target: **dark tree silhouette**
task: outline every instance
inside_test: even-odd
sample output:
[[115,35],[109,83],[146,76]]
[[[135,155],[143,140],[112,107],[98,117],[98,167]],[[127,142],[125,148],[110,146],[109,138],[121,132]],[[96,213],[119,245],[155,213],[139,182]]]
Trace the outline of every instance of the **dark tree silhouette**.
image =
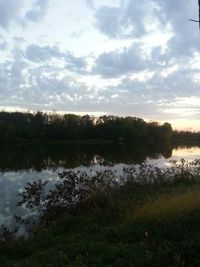
[[125,117],[125,118],[113,116],[103,116],[99,118],[95,118],[88,115],[80,116],[72,114],[58,115],[60,114],[50,114],[39,112],[34,114],[17,112],[11,113],[2,111],[0,114],[0,144],[6,143],[31,142],[39,141],[43,142],[50,141],[62,142],[68,140],[101,139],[105,139],[122,142],[124,141],[131,142],[139,142],[143,143],[149,141],[154,142],[166,140],[170,140],[172,133],[171,125],[166,123],[162,125],[154,122],[148,123],[142,119],[134,117]]

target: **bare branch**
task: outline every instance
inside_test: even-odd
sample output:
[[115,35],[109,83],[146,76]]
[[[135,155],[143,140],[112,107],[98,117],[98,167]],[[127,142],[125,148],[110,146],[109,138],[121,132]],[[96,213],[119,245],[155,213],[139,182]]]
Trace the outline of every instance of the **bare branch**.
[[199,23],[200,21],[199,20],[189,19],[189,21],[195,22]]

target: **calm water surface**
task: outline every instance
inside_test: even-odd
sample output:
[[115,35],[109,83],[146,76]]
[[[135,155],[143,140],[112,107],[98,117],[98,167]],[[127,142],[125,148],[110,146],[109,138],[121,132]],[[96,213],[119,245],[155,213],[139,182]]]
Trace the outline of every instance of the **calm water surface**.
[[75,144],[71,145],[50,145],[42,146],[36,145],[8,147],[2,147],[0,151],[0,224],[12,224],[12,218],[13,214],[24,215],[28,212],[21,208],[16,208],[17,198],[17,194],[22,191],[26,183],[40,179],[45,180],[49,180],[52,185],[58,178],[57,173],[63,170],[70,169],[79,169],[87,171],[99,170],[107,168],[116,169],[119,173],[125,165],[140,164],[146,160],[152,163],[160,166],[164,166],[172,159],[180,160],[182,158],[189,160],[200,159],[200,146],[174,147],[168,144],[162,144],[158,146],[150,147],[139,147],[131,145],[101,144],[87,144]]

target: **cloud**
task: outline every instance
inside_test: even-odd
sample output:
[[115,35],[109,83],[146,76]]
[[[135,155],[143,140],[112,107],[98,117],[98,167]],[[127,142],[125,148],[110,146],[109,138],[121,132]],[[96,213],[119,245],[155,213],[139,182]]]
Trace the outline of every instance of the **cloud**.
[[96,20],[96,25],[99,30],[106,35],[111,38],[132,38],[135,36],[143,36],[146,32],[146,21],[148,18],[152,9],[150,2],[146,0],[141,1],[139,0],[131,0],[127,1],[121,1],[121,5],[117,7],[105,6],[100,7],[96,12],[95,16]]
[[[77,77],[67,72],[62,68],[56,67],[50,64],[32,64],[24,60],[23,53],[16,52],[16,58],[1,65],[0,66],[0,106],[19,106],[26,109],[43,110],[50,110],[54,109],[59,110],[90,112],[102,112],[110,114],[139,116],[151,119],[161,119],[166,120],[175,118],[174,112],[177,113],[176,117],[181,117],[186,110],[195,110],[195,114],[191,112],[187,116],[193,118],[199,114],[200,108],[195,99],[199,99],[199,82],[194,83],[193,75],[199,75],[199,68],[189,72],[187,65],[184,69],[179,67],[164,76],[162,71],[150,75],[144,79],[140,79],[137,74],[133,77],[126,76],[117,83],[113,83],[101,85],[101,78],[93,82],[89,88],[87,82],[80,82]],[[186,102],[190,97],[190,103]],[[169,110],[173,111],[170,114]]]
[[[186,104],[187,99],[193,97],[199,100],[199,82],[193,77],[199,77],[200,69],[198,66],[191,68],[189,60],[184,58],[174,67],[174,63],[165,65],[161,64],[167,59],[160,59],[161,52],[158,47],[147,59],[144,48],[140,43],[134,43],[129,48],[101,54],[97,59],[91,73],[87,73],[83,76],[79,75],[85,71],[86,66],[85,59],[76,57],[68,51],[61,51],[58,46],[49,46],[29,45],[25,51],[16,48],[12,50],[13,58],[0,64],[0,105],[18,107],[37,110],[65,110],[73,112],[104,112],[109,114],[122,115],[129,115],[154,119],[160,119],[167,120],[175,117],[180,117],[188,111],[188,117],[192,116],[192,110],[196,110],[194,116],[199,115],[199,106],[194,106],[191,99],[189,108]],[[62,64],[55,64],[54,59],[60,60]],[[82,83],[80,77],[84,77],[85,79]],[[102,78],[93,74],[100,74]],[[177,109],[181,102],[181,109]]]
[[65,65],[65,67],[71,71],[78,72],[84,72],[85,68],[86,68],[87,64],[86,60],[82,57],[78,57],[74,56],[71,52],[67,51],[65,52],[61,52],[59,48],[56,46],[41,46],[33,44],[27,47],[25,54],[27,59],[35,63],[41,63],[50,61],[53,59],[58,59],[62,60]]
[[0,99],[2,95],[4,97],[6,94],[6,92],[8,88],[9,75],[8,71],[7,67],[8,69],[8,63],[1,63],[0,66]]
[[182,59],[176,62],[170,51],[163,51],[163,46],[150,47],[146,47],[143,42],[133,42],[130,47],[117,49],[113,51],[109,52],[105,52],[99,55],[96,59],[92,69],[92,73],[100,75],[105,78],[119,77],[125,75],[137,73],[143,71],[160,71],[164,68],[167,69],[167,68],[176,64],[179,64]]
[[49,0],[31,0],[29,6],[26,0],[0,0],[0,26],[5,29],[8,29],[12,23],[15,23],[19,25],[27,25],[28,21],[37,22],[44,18],[45,14],[47,13]]
[[[184,64],[188,64],[194,56],[194,53],[200,53],[198,24],[189,22],[187,18],[194,18],[198,15],[197,3],[191,0],[185,0],[181,1],[177,0],[172,1],[158,0],[143,1],[135,0],[128,0],[126,1],[121,1],[121,5],[117,7],[103,6],[98,9],[95,15],[97,28],[105,35],[112,39],[122,40],[125,38],[133,38],[133,43],[129,48],[123,49],[119,49],[109,52],[104,52],[97,58],[93,67],[93,74],[99,74],[106,78],[113,77],[118,77],[137,72],[146,70],[158,72],[173,66],[178,65],[184,67]],[[162,44],[158,42],[163,38],[166,38]],[[191,74],[192,65],[187,71]]]
[[[105,51],[103,46],[99,48],[93,46],[93,56],[79,56],[67,49],[74,45],[71,39],[64,38],[65,43],[61,43],[63,51],[50,34],[45,37],[41,43],[37,42],[41,30],[34,26],[33,36],[28,34],[26,28],[24,36],[20,36],[21,29],[13,32],[17,28],[8,26],[24,23],[32,25],[32,22],[38,22],[44,18],[49,7],[53,7],[48,0],[40,1],[36,0],[28,2],[24,0],[14,1],[0,1],[0,26],[10,30],[8,39],[4,38],[0,46],[2,58],[0,65],[0,105],[18,106],[25,108],[46,110],[57,109],[55,110],[103,112],[111,114],[139,116],[155,119],[161,119],[173,118],[182,114],[187,111],[190,117],[199,115],[200,106],[193,103],[194,99],[199,99],[199,78],[200,74],[199,59],[199,36],[198,25],[188,21],[188,18],[196,18],[198,11],[194,0],[176,0],[172,1],[158,0],[125,0],[114,6],[114,1],[86,1],[93,10],[87,9],[88,14],[94,15],[96,20],[96,29],[91,28],[80,36],[80,46],[74,46],[74,52],[76,47],[81,47],[78,53],[89,54],[88,50],[83,50],[89,42],[91,51],[93,42],[89,39],[98,37],[101,45],[105,40]],[[48,15],[48,26],[55,22]],[[124,40],[129,46],[125,48],[122,47]],[[102,35],[94,31],[98,29]]]
[[[26,51],[16,48],[12,50],[12,58],[0,64],[0,105],[2,106],[19,107],[27,109],[45,110],[60,109],[66,109],[66,105],[69,105],[69,108],[73,108],[77,109],[80,102],[82,100],[86,107],[89,95],[87,86],[79,82],[74,77],[74,71],[76,75],[85,69],[86,63],[84,59],[74,56],[69,52],[61,52],[59,48],[55,46],[50,46],[42,47],[33,45],[28,47]],[[61,66],[54,64],[50,61],[53,58],[59,59],[63,60],[63,66]]]
[[86,0],[86,2],[87,6],[93,10],[95,10],[94,1],[92,0]]
[[68,52],[68,54],[67,52],[65,56],[66,64],[66,68],[69,68],[71,71],[83,73],[83,74],[87,72],[86,70],[87,64],[87,62],[85,58],[83,57],[75,57],[72,53]]
[[117,76],[124,75],[128,73],[141,71],[144,70],[149,67],[149,61],[144,59],[144,54],[141,47],[136,44],[134,44],[129,48],[120,49],[118,50],[101,54],[96,60],[95,62],[95,66],[93,68],[93,73],[103,75],[101,76],[108,77],[112,77]]
[[96,26],[100,31],[102,33],[111,38],[117,39],[142,37],[157,30],[165,31],[167,29],[175,35],[169,44],[171,49],[176,49],[178,53],[178,50],[179,45],[183,51],[190,50],[191,47],[198,47],[198,28],[196,24],[188,21],[188,18],[197,18],[198,13],[197,2],[196,0],[196,5],[193,0],[182,0],[184,1],[176,0],[172,1],[160,0],[143,0],[142,2],[139,0],[128,0],[126,1],[121,1],[121,5],[117,7],[113,7],[106,5],[100,7],[95,14],[96,22]]
[[6,41],[2,41],[4,42],[0,43],[0,50],[5,50],[8,46],[7,42]]
[[42,46],[44,47],[37,45],[33,44],[28,46],[25,53],[26,53],[26,55],[27,59],[33,62],[41,62],[49,60],[53,58],[63,58],[64,56],[64,54],[60,52],[58,48],[56,46],[50,47],[52,46]]
[[174,35],[168,42],[168,47],[171,52],[175,56],[184,56],[191,55],[195,51],[199,51],[199,38],[198,25],[189,21],[188,22],[188,18],[196,18],[198,14],[197,1],[195,2],[191,0],[187,1],[180,1],[176,0],[171,3],[163,0],[159,2],[160,8],[160,12],[156,13],[159,19],[162,24],[170,24]]
[[14,0],[0,0],[0,26],[4,28],[8,28],[8,27],[12,21],[20,21],[20,17],[22,10],[24,2],[24,0],[12,1]]
[[[188,18],[195,18],[198,12],[197,5],[191,0],[176,0],[172,1],[158,0],[145,0],[141,2],[140,0],[129,0],[122,1],[118,7],[102,6],[95,12],[96,26],[101,32],[112,39],[122,40],[128,38],[133,38],[133,43],[129,48],[123,49],[119,49],[109,52],[102,53],[96,60],[92,70],[94,74],[98,74],[106,78],[121,76],[145,70],[154,71],[160,71],[164,68],[178,64],[183,66],[186,62],[191,60],[195,52],[200,52],[199,47],[199,33],[197,25],[188,21]],[[159,38],[164,38],[163,31],[168,37],[165,42],[159,45]],[[147,41],[153,39],[153,45]],[[160,33],[155,37],[152,35],[156,33]],[[158,45],[156,42],[156,37],[158,40]],[[187,70],[190,72],[190,68]]]
[[49,0],[35,0],[33,6],[33,8],[32,9],[27,11],[25,15],[26,19],[27,19],[33,22],[37,22],[44,18],[45,14],[46,15],[48,8]]
[[112,38],[116,38],[124,36],[123,31],[123,23],[120,23],[121,19],[121,10],[118,8],[114,7],[110,7],[104,6],[99,9],[96,14],[97,26],[101,32]]
[[25,83],[25,79],[23,73],[23,71],[25,71],[27,66],[28,66],[26,62],[24,60],[20,59],[16,59],[10,66],[10,70],[9,74],[12,78],[10,80],[9,85],[10,83],[10,88],[18,86],[20,87],[21,85]]

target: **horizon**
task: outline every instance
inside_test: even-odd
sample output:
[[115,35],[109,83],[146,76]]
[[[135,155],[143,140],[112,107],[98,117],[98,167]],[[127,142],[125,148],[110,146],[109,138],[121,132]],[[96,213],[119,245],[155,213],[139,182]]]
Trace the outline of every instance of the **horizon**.
[[0,21],[0,108],[6,110],[16,110],[26,111],[31,110],[48,112],[54,110],[59,113],[115,115],[123,117],[128,116],[142,118],[146,121],[169,122],[174,129],[182,130],[200,131],[200,45],[199,25],[188,20],[198,18],[198,1],[188,0],[176,0],[167,2],[163,0],[144,0],[142,5],[140,0],[77,0],[76,2],[60,0],[59,2],[54,0],[0,0],[0,7],[1,12]]
[[148,123],[152,122],[156,122],[162,125],[162,124],[166,123],[170,123],[174,131],[185,131],[196,132],[200,132],[200,127],[196,129],[193,129],[193,121],[189,121],[191,122],[185,127],[182,125],[186,124],[186,121],[182,120],[176,120],[175,122],[171,121],[154,120],[150,120],[145,118],[129,115],[119,116],[121,115],[108,114],[102,113],[82,112],[65,111],[53,110],[31,110],[19,108],[8,108],[2,109],[0,106],[0,112],[9,112],[13,113],[16,112],[27,113],[31,113],[33,114],[39,112],[45,113],[50,115],[51,114],[65,115],[70,114],[81,116],[87,115],[97,118],[101,116],[115,116],[124,118],[127,117],[134,117],[142,119],[146,122]]

